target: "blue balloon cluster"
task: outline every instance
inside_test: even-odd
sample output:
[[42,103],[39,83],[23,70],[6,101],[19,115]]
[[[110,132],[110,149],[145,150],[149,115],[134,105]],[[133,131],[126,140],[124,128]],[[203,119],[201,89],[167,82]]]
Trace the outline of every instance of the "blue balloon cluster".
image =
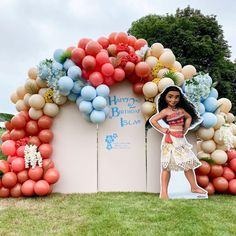
[[81,96],[77,97],[76,102],[77,105],[79,109],[82,113],[85,119],[91,122],[96,124],[104,122],[109,113],[109,108],[107,102],[107,98],[110,92],[110,90],[108,86],[101,84],[103,85],[99,85],[96,89],[92,86],[88,85],[83,87],[81,90]]

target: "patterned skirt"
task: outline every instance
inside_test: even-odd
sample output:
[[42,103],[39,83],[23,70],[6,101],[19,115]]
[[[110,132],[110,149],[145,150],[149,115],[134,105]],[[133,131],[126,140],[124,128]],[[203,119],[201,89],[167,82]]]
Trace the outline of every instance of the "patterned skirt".
[[178,138],[171,135],[172,143],[169,143],[165,142],[165,134],[162,141],[161,152],[161,161],[162,169],[168,170],[179,171],[186,171],[190,169],[194,169],[200,166],[201,166],[201,162],[199,160],[195,155],[192,150],[192,145],[188,143],[185,137],[181,138]]

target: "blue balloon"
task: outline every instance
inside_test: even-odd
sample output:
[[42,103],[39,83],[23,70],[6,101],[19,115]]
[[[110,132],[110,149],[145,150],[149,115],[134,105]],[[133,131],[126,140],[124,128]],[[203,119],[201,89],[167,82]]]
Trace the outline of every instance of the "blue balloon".
[[97,110],[103,110],[107,105],[106,99],[105,98],[101,96],[97,96],[96,99],[95,97],[92,103],[93,107]]
[[213,112],[217,109],[218,105],[218,101],[213,97],[208,97],[204,102],[205,110],[208,112]]
[[56,59],[54,60],[60,63],[62,62],[61,57],[65,50],[61,49],[56,49],[53,54],[53,58]]
[[185,82],[184,82],[181,87],[183,92],[184,94],[185,92]]
[[96,88],[97,96],[107,97],[109,95],[110,91],[109,87],[107,85],[101,84],[103,85],[100,85]]
[[62,91],[69,91],[73,88],[74,84],[72,79],[71,78],[67,76],[62,76],[64,77],[61,77],[58,81],[59,90]]
[[76,103],[77,107],[79,108],[80,103],[84,100],[83,99],[80,95],[78,98],[77,96]]
[[72,81],[73,79],[74,81],[79,79],[80,78],[82,73],[81,69],[77,66],[72,66],[70,67],[69,68],[67,74],[71,79],[72,77]]
[[77,94],[73,93],[70,93],[68,96],[68,100],[73,101],[71,102],[75,102],[77,98]]
[[106,118],[109,114],[110,110],[108,106],[106,106],[103,110],[105,114]]
[[210,128],[215,126],[217,122],[217,118],[215,114],[214,116],[214,114],[209,112],[206,112],[202,115],[203,121],[201,124],[202,126],[206,128]]
[[92,101],[96,96],[96,91],[94,87],[90,86],[86,86],[82,88],[81,92],[81,96],[82,96],[84,100],[88,101]]
[[75,64],[72,60],[68,59],[67,58],[63,65],[64,69],[67,70],[71,67],[74,66],[75,66]]
[[211,88],[210,93],[208,96],[209,97],[214,97],[216,100],[218,97],[218,92],[215,88]]
[[62,70],[63,69],[63,65],[60,63],[56,61],[55,60],[52,64],[52,68],[55,70]]
[[89,114],[92,112],[93,108],[92,103],[88,101],[81,101],[79,107],[79,109],[82,113]]
[[75,84],[74,85],[72,89],[72,92],[76,94],[80,94],[82,88],[79,82],[77,81],[73,83]]
[[90,113],[90,118],[92,122],[92,123],[96,123],[96,124],[104,122],[106,118],[104,111],[101,111],[93,110],[91,114]]
[[205,106],[201,103],[199,103],[199,112],[201,116],[205,111]]

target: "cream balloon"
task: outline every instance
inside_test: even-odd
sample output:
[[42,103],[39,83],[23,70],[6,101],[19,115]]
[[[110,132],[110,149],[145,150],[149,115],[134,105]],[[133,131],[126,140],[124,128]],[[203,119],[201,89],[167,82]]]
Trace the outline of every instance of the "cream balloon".
[[214,129],[212,128],[208,128],[200,127],[196,132],[197,136],[201,139],[205,141],[210,140],[213,138],[214,134]]
[[208,153],[206,153],[202,151],[201,151],[197,153],[197,157],[200,159],[206,158],[210,158],[210,154]]
[[236,136],[234,136],[233,139],[233,145],[235,149],[236,147]]
[[175,59],[176,59],[174,54],[168,51],[163,53],[162,53],[159,59],[160,63],[164,65],[164,66],[169,68],[172,67],[175,61]]
[[19,99],[19,98],[16,93],[13,93],[10,98],[13,103],[16,104],[16,103]]
[[152,56],[148,56],[145,61],[148,65],[152,68],[157,64],[158,60],[156,57]]
[[226,98],[220,98],[219,100],[218,98],[218,103],[220,107],[220,111],[225,113],[226,114],[231,110],[232,106],[232,104],[230,100]]
[[219,129],[215,131],[213,139],[215,142],[216,143],[220,145],[224,145],[224,142],[220,135],[220,130]]
[[41,95],[37,94],[35,94],[31,96],[29,100],[29,105],[34,108],[38,110],[42,109],[43,108],[45,104],[45,100],[44,99]]
[[221,145],[217,144],[216,147],[216,149],[220,150],[227,151],[227,147],[225,145]]
[[212,160],[214,160],[216,164],[222,165],[220,164],[225,164],[228,158],[226,152],[222,150],[215,150],[212,154],[211,152],[211,156]]
[[36,80],[37,76],[37,68],[33,67],[28,70],[28,75],[30,79],[35,80]]
[[206,140],[208,141],[203,141],[201,144],[201,148],[203,152],[207,153],[211,153],[216,149],[216,145],[214,141],[212,140]]
[[29,79],[28,79],[25,84],[25,87],[26,93],[34,94],[38,93],[39,88],[35,80]]
[[161,69],[160,69],[157,74],[157,77],[162,78],[165,76],[163,75],[169,72],[169,69],[165,68]]
[[218,114],[216,115],[217,119],[217,122],[215,126],[213,128],[216,130],[220,128],[224,123],[225,125],[225,119],[222,115]]
[[26,93],[24,97],[24,102],[27,106],[31,106],[29,104],[29,98],[32,96],[30,95],[32,94]]
[[155,104],[147,101],[145,102],[141,105],[141,110],[144,115],[150,116],[152,115],[156,112],[155,108]]
[[197,141],[197,152],[200,152],[201,150],[201,145],[202,141]]
[[163,78],[159,81],[158,86],[158,90],[161,92],[167,87],[171,85],[174,85],[174,83],[172,79],[166,77],[164,78]]
[[18,112],[23,111],[28,111],[29,107],[25,104],[24,100],[20,99],[16,102],[16,107],[17,111],[20,111]]
[[233,123],[235,119],[235,116],[231,113],[227,113],[226,116],[227,114],[226,122],[229,123]]
[[47,92],[48,88],[43,88],[39,89],[38,93],[39,95],[44,96],[45,93]]
[[184,75],[183,74],[179,72],[175,72],[174,74],[175,74],[177,78],[176,85],[178,86],[182,86],[185,80],[184,79]]
[[67,97],[65,96],[59,95],[55,95],[54,93],[53,98],[54,103],[56,103],[58,105],[62,105],[66,103],[67,101]]
[[43,117],[43,111],[42,110],[38,110],[32,107],[29,109],[29,114],[30,118],[34,120],[38,120],[42,115]]
[[59,112],[59,108],[57,104],[53,103],[46,103],[43,109],[44,114],[49,116],[51,117],[55,117]]
[[188,80],[192,78],[197,72],[196,73],[196,68],[193,66],[191,65],[187,65],[183,67],[182,69],[182,73],[184,76],[186,81],[187,80]]
[[155,97],[157,95],[158,91],[158,87],[156,83],[152,82],[148,82],[144,84],[143,89],[143,93],[145,97],[150,98]]
[[160,43],[154,43],[153,45],[152,43],[151,50],[151,55],[157,57],[155,58],[159,58],[162,53],[163,53],[164,49],[163,45]]
[[47,82],[43,80],[39,77],[37,77],[36,80],[36,84],[37,84],[39,88],[47,88],[48,87]]
[[16,93],[19,99],[23,99],[25,94],[26,94],[25,87],[23,86],[21,86],[17,88]]
[[169,52],[173,54],[173,51],[172,50],[168,48],[164,48],[163,53],[165,52]]
[[178,71],[176,72],[181,72],[182,70],[182,66],[180,62],[176,61],[175,60],[173,67]]
[[231,130],[234,136],[235,134],[236,136],[236,124],[232,123],[230,125]]

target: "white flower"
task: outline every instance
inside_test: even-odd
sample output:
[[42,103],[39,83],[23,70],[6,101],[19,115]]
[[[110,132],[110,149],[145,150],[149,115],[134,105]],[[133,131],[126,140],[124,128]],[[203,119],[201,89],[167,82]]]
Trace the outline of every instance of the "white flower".
[[40,152],[38,152],[37,147],[36,145],[32,144],[27,144],[25,147],[24,154],[25,164],[25,168],[29,168],[31,166],[33,168],[35,168],[38,163],[39,168],[40,167],[42,167],[42,158]]
[[224,144],[227,148],[228,151],[229,149],[234,147],[233,142],[234,134],[233,136],[232,131],[229,125],[230,124],[225,124],[221,126],[219,134],[219,139],[222,140],[223,140]]
[[150,48],[149,49],[148,45],[143,46],[140,50],[136,50],[135,53],[136,55],[142,57],[143,59],[146,53]]

